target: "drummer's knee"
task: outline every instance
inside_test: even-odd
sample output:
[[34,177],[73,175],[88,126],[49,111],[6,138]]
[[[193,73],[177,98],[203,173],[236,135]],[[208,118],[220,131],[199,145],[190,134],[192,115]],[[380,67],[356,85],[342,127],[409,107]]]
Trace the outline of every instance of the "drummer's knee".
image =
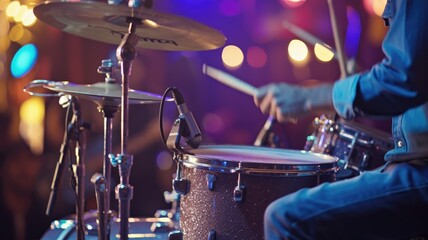
[[290,219],[288,219],[289,214],[286,207],[282,202],[277,200],[270,204],[266,209],[264,213],[264,225],[265,239],[287,239],[290,235],[289,223]]

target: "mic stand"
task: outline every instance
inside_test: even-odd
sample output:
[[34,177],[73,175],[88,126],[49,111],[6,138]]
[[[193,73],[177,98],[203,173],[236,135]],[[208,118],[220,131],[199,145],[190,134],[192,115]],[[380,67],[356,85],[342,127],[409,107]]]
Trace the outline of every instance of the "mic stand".
[[[69,133],[73,126],[73,122],[72,122],[68,124],[67,128],[64,133],[63,142],[60,149],[60,156],[58,162],[57,162],[51,186],[51,190],[46,210],[45,215],[50,216],[52,212],[57,195],[57,189],[60,183],[64,167],[64,165],[65,153],[68,152],[69,148]],[[71,108],[71,106],[68,107]]]
[[[175,177],[172,182],[173,191],[177,192],[177,196],[178,204],[181,198],[181,195],[186,195],[189,190],[190,183],[188,179],[182,178],[182,162],[179,157],[182,154],[186,153],[180,144],[183,131],[186,131],[187,125],[184,118],[178,117],[174,122],[167,139],[167,146],[173,153],[173,158],[177,163],[177,167]],[[183,240],[183,233],[180,229],[179,222],[178,223],[178,229],[170,232],[168,236],[168,240]],[[176,205],[177,208],[175,209],[174,214],[179,213],[179,205]],[[180,215],[173,215],[174,218]]]
[[276,138],[274,133],[272,133],[272,129],[274,126],[276,122],[275,118],[271,116],[269,116],[264,125],[257,136],[257,137],[254,143],[254,146],[264,146],[275,147],[279,147],[279,144],[277,139]]
[[85,170],[85,159],[84,159],[86,148],[86,135],[84,130],[90,127],[86,124],[81,121],[80,106],[76,98],[72,97],[71,103],[73,107],[73,112],[74,126],[72,129],[72,137],[75,141],[75,148],[76,164],[72,167],[74,175],[76,182],[76,214],[77,220],[76,231],[78,235],[77,239],[81,240],[84,239],[85,226],[83,217],[84,211],[84,206]]
[[135,30],[137,22],[141,22],[141,19],[134,19],[128,16],[127,21],[129,24],[128,32],[123,38],[117,49],[116,54],[121,67],[122,83],[121,115],[121,154],[119,154],[115,157],[111,154],[109,155],[112,165],[119,168],[120,183],[116,186],[115,191],[116,198],[119,202],[120,234],[120,239],[128,240],[130,207],[130,201],[133,196],[133,188],[129,183],[129,177],[133,160],[133,156],[127,154],[128,134],[129,98],[128,100],[129,78],[132,65],[132,61],[136,56],[135,46],[138,41],[138,37],[135,33]]
[[83,220],[84,204],[84,176],[85,170],[84,159],[84,155],[86,148],[85,135],[83,130],[84,130],[90,127],[81,121],[80,106],[76,98],[70,97],[67,102],[59,101],[64,105],[69,104],[73,111],[73,116],[70,123],[69,123],[65,132],[63,143],[60,152],[60,157],[55,170],[53,181],[51,187],[51,191],[46,212],[47,216],[51,214],[56,197],[57,189],[61,179],[64,164],[65,154],[69,149],[70,140],[75,140],[75,148],[76,164],[72,166],[75,181],[76,201],[76,219],[77,223],[76,225],[77,239],[82,240],[84,239],[84,224]]

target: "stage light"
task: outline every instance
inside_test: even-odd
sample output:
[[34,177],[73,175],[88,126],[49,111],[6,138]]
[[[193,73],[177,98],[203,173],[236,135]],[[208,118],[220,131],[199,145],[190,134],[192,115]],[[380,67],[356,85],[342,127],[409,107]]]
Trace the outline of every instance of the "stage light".
[[37,60],[38,55],[38,51],[36,46],[33,44],[29,44],[22,46],[15,54],[12,60],[11,65],[10,67],[12,76],[16,78],[19,78],[27,74],[34,66]]
[[229,45],[225,47],[224,46],[222,53],[222,60],[225,66],[233,69],[236,68],[240,67],[242,65],[244,58],[244,56],[242,50],[238,47],[234,45]]
[[323,62],[327,62],[331,61],[334,56],[334,54],[330,47],[322,45],[323,44],[316,43],[314,47],[314,52],[317,59]]
[[260,68],[265,66],[267,61],[267,55],[264,49],[263,49],[259,47],[253,46],[254,47],[250,47],[247,51],[247,63],[251,66],[255,68]]
[[309,54],[308,48],[306,44],[302,41],[297,39],[291,40],[288,46],[288,53],[290,58],[294,63],[303,64],[307,62]]

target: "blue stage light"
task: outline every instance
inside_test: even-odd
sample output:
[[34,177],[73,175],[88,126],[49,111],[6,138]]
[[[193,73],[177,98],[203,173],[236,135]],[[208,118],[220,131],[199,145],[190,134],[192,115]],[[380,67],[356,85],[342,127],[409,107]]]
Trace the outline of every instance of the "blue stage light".
[[22,77],[28,73],[34,66],[37,60],[38,56],[38,52],[37,47],[33,44],[27,44],[23,46],[15,53],[10,66],[11,72],[11,73],[14,78],[18,78]]

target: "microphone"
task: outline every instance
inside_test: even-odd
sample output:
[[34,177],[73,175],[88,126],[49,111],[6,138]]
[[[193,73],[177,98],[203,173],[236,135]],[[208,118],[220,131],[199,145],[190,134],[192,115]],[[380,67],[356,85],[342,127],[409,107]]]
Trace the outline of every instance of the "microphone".
[[271,116],[269,116],[264,125],[260,131],[254,143],[254,146],[266,146],[268,142],[270,134],[274,125],[276,122],[275,118]]
[[190,147],[194,148],[198,148],[202,141],[202,137],[201,132],[194,118],[192,113],[189,111],[182,95],[176,87],[172,88],[172,93],[180,115],[179,116],[180,119],[184,120],[185,124],[184,123],[185,127],[181,133],[182,135],[185,139],[185,141]]

